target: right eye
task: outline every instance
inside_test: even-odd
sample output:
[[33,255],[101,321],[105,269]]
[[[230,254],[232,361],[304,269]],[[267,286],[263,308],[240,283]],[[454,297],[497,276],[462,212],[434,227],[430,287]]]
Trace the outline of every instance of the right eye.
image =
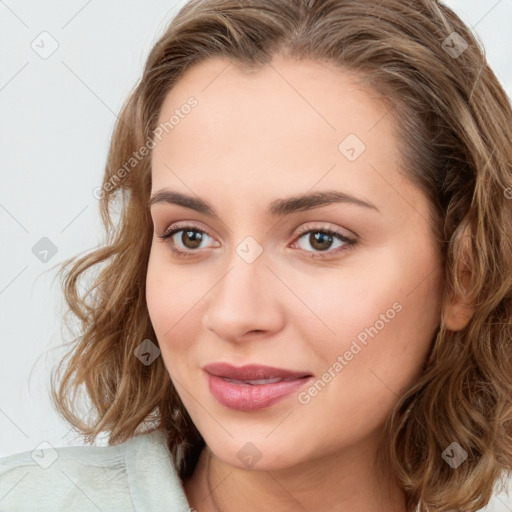
[[191,225],[186,225],[182,226],[176,227],[167,230],[164,234],[157,236],[170,245],[171,251],[181,257],[193,256],[198,252],[196,249],[200,248],[202,242],[211,237],[206,232]]

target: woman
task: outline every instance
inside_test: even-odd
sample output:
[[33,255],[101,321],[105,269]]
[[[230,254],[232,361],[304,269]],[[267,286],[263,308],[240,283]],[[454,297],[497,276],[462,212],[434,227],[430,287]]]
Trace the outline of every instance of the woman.
[[[113,137],[102,188],[97,191],[108,237],[105,247],[65,265],[64,289],[71,311],[82,321],[82,331],[52,380],[54,401],[60,413],[90,441],[108,431],[110,447],[68,447],[15,455],[2,460],[1,489],[7,509],[59,508],[102,510],[307,510],[422,511],[482,509],[512,465],[511,408],[512,172],[512,111],[509,101],[468,28],[451,10],[434,0],[328,0],[324,2],[195,0],[184,6],[149,55],[141,81],[124,104]],[[90,269],[99,269],[89,297],[78,296],[79,279]],[[85,421],[74,398],[84,385],[94,414]],[[116,199],[121,201],[118,225],[111,218]]]

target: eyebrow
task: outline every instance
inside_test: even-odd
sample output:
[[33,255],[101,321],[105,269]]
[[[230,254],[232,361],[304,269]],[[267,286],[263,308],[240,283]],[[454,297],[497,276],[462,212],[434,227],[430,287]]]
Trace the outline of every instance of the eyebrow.
[[[344,192],[331,190],[305,194],[282,199],[278,199],[271,202],[268,207],[267,214],[273,217],[280,217],[297,212],[304,211],[336,203],[347,203],[375,210],[380,213],[380,210],[372,203],[355,197]],[[154,194],[150,199],[148,203],[149,207],[162,203],[173,204],[197,211],[210,217],[218,217],[218,215],[213,207],[201,198],[188,195],[166,189],[162,189]]]

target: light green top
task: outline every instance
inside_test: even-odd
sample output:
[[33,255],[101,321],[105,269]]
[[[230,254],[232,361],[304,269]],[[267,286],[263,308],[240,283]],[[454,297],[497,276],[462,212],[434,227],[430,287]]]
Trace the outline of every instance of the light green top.
[[132,511],[185,512],[193,511],[188,504],[181,480],[178,476],[166,444],[165,430],[161,429],[137,435],[124,443],[112,446],[80,446],[53,448],[49,444],[31,452],[29,451],[0,458],[0,512],[31,511],[61,511],[128,512]]

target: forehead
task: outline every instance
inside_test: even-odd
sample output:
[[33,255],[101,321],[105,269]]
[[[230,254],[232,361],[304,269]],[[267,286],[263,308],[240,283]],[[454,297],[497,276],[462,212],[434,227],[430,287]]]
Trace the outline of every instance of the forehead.
[[[303,192],[321,181],[321,188],[338,187],[363,196],[378,194],[384,183],[382,173],[391,184],[401,179],[395,169],[399,159],[393,132],[393,119],[385,105],[361,83],[362,76],[316,61],[292,61],[279,58],[257,71],[248,72],[238,68],[231,62],[222,58],[214,58],[195,65],[186,71],[167,95],[160,111],[159,124],[164,124],[174,115],[172,127],[164,132],[153,151],[152,159],[153,191],[167,186],[184,190],[184,184],[196,193],[204,191],[207,196],[213,189],[228,185],[244,192],[268,197],[269,187],[289,194]],[[194,108],[182,109],[192,96],[197,102]]]

